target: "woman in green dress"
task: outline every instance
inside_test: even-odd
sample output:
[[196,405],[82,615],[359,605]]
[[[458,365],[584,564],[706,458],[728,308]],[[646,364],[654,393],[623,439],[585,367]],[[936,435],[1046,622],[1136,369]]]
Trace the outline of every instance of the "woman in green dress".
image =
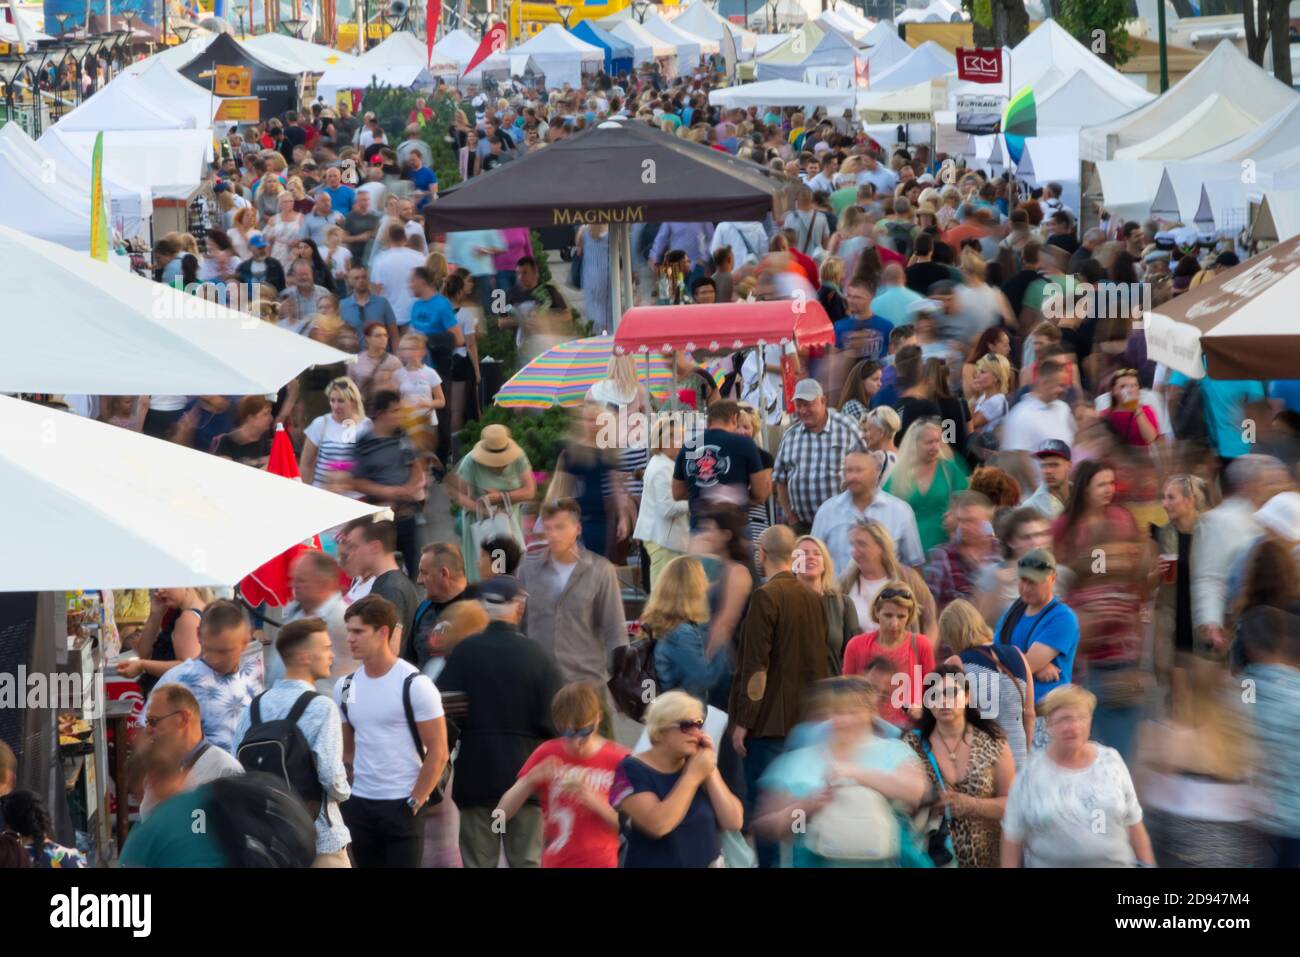
[[953,456],[951,450],[944,440],[944,423],[935,417],[917,420],[908,430],[898,454],[897,463],[884,487],[885,491],[905,501],[914,512],[923,549],[927,552],[932,548],[945,543],[949,537],[944,521],[952,495],[969,487],[964,467]]
[[512,439],[509,429],[505,425],[492,424],[484,427],[479,441],[460,462],[448,485],[451,498],[462,510],[459,520],[467,577],[471,582],[479,579],[479,547],[484,534],[475,530],[476,523],[503,511],[508,519],[511,535],[522,548],[525,544],[521,515],[521,505],[535,498],[536,486],[531,465],[522,449]]

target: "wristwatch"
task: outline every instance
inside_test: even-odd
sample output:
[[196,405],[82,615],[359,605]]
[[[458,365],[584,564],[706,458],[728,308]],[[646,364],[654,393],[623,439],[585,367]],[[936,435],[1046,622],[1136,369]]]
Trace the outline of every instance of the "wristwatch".
[[419,808],[420,804],[414,797],[408,797],[406,804],[409,809],[414,813]]

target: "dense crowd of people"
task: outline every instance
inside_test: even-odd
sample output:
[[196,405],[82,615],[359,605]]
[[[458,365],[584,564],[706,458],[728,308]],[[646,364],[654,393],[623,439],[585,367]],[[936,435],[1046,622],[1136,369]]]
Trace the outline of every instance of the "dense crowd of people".
[[[614,115],[773,168],[797,185],[797,202],[779,221],[638,224],[638,298],[656,302],[665,270],[678,274],[706,329],[708,304],[803,297],[821,304],[834,326],[834,344],[670,359],[672,382],[651,395],[630,359],[615,356],[578,410],[554,471],[542,484],[508,426],[492,423],[466,448],[452,436],[481,413],[479,339],[492,329],[516,329],[520,361],[584,332],[612,330],[607,232],[581,227],[576,295],[544,281],[527,228],[437,234],[424,216],[439,196],[422,104],[397,145],[373,118],[317,105],[228,138],[214,177],[220,228],[157,242],[156,279],[185,286],[256,283],[261,318],[355,354],[354,362],[308,370],[274,396],[159,396],[81,402],[86,413],[262,469],[277,424],[292,436],[304,481],[388,508],[329,533],[293,567],[294,603],[279,614],[192,589],[160,588],[120,670],[149,691],[144,742],[131,766],[142,814],[121,856],[127,866],[222,861],[218,851],[173,827],[223,777],[274,768],[314,816],[314,866],[623,867],[693,866],[1295,866],[1300,863],[1300,779],[1289,751],[1300,732],[1300,383],[1191,379],[1147,359],[1143,313],[1237,263],[1237,253],[1163,225],[1102,219],[1082,232],[1058,185],[1031,191],[915,146],[886,149],[840,118],[709,106],[709,80],[597,76],[585,90],[470,93],[445,134],[465,178],[485,174]],[[71,867],[77,854],[50,846],[35,796],[17,791],[0,804],[15,849]],[[443,492],[457,515],[454,537],[428,541],[429,501]],[[643,441],[617,426],[635,413],[654,416]]]

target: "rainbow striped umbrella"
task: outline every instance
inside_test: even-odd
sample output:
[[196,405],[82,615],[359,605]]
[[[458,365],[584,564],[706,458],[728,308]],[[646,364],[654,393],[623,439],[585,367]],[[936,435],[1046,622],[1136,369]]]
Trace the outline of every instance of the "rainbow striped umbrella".
[[[531,361],[506,383],[497,394],[495,403],[501,407],[546,410],[555,405],[570,407],[581,405],[590,387],[606,376],[609,360],[613,354],[614,338],[611,334],[572,341],[556,346]],[[642,382],[656,399],[663,401],[673,377],[668,362],[659,352],[635,357],[637,371]]]

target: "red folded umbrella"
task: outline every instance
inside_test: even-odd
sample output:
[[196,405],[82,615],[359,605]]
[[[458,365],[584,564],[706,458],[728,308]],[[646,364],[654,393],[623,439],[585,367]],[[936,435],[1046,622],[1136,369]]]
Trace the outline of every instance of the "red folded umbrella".
[[[308,540],[294,546],[263,564],[240,582],[239,589],[245,600],[254,606],[264,603],[281,608],[292,600],[290,568],[299,555],[308,550],[321,551],[320,536],[314,535]],[[267,465],[268,473],[301,481],[297,460],[289,436],[282,425],[277,425]]]

